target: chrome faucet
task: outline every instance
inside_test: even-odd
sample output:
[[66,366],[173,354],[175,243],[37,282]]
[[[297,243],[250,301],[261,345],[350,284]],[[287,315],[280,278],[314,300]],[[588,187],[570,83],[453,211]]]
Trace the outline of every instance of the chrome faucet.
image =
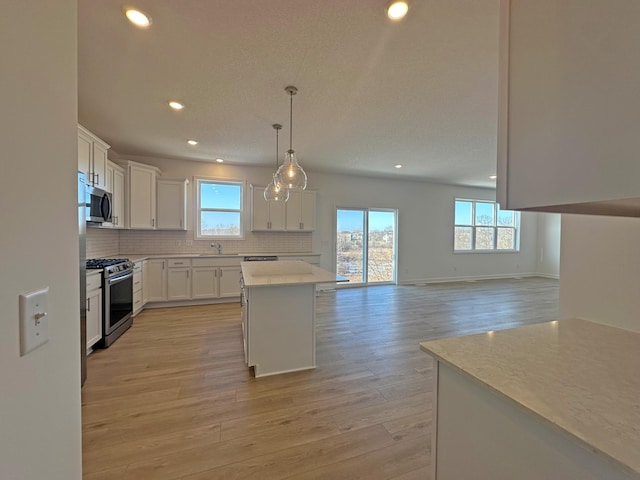
[[221,243],[217,242],[219,243],[212,242],[214,243],[211,243],[211,247],[216,248],[217,248],[219,256],[222,252],[222,247]]

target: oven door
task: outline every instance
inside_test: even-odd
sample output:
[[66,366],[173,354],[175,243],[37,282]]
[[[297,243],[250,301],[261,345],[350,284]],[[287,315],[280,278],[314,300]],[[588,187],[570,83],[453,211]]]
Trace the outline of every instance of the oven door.
[[108,335],[118,328],[121,324],[125,322],[131,317],[133,309],[133,271],[131,270],[105,280],[105,299],[104,303],[105,313],[104,317],[105,327],[105,335]]

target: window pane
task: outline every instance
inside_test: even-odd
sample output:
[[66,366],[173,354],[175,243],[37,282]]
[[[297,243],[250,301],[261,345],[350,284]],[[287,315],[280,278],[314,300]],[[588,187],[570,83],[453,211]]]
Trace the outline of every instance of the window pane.
[[368,242],[367,253],[367,278],[368,282],[392,282],[394,273],[394,242],[395,213],[384,211],[369,211],[368,216],[368,234],[367,238]]
[[201,212],[200,235],[227,236],[240,236],[240,212]]
[[515,226],[515,212],[511,211],[498,210],[498,220],[497,224],[500,226]]
[[476,237],[475,248],[478,250],[490,250],[494,249],[494,242],[495,228],[480,227],[476,227]]
[[486,203],[476,202],[475,223],[477,225],[495,225],[494,212],[494,203]]
[[509,228],[498,228],[497,239],[497,250],[515,250],[515,229]]
[[472,225],[472,202],[456,200],[455,203],[455,219],[454,223],[457,225]]
[[360,210],[337,210],[337,227],[336,250],[336,272],[355,283],[364,283],[364,272],[363,268],[364,262],[364,211]]
[[232,209],[239,210],[241,206],[241,185],[236,185],[210,182],[209,184],[204,182],[200,184],[200,208]]
[[454,250],[471,250],[472,246],[472,227],[455,227],[454,244]]

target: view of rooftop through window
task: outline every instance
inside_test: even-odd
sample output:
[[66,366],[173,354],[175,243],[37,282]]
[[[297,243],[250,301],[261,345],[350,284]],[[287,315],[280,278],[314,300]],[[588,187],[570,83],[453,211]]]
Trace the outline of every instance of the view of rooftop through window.
[[517,251],[519,247],[518,242],[519,212],[501,210],[496,202],[475,200],[468,200],[456,199],[454,217],[454,251]]

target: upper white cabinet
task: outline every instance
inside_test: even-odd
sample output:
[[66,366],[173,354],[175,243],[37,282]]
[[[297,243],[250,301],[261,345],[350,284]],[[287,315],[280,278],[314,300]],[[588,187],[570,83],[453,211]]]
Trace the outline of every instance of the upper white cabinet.
[[315,230],[316,224],[316,191],[305,190],[300,192],[290,192],[289,200],[286,203],[286,231],[311,231]]
[[157,227],[156,214],[156,183],[160,170],[155,167],[130,161],[120,163],[125,169],[126,177],[125,188],[127,220],[127,227],[131,229],[154,229]]
[[581,0],[523,0],[515,1],[501,0],[501,14],[498,167],[498,200],[503,208],[561,212],[640,216],[640,136],[637,131],[640,108],[640,56],[637,52],[640,41],[640,4],[634,0],[592,0],[588,2]]
[[102,223],[102,227],[121,228],[125,228],[125,176],[124,169],[118,165],[108,160],[107,159],[106,172],[106,190],[112,193],[112,223]]
[[78,170],[86,174],[86,184],[107,190],[107,174],[106,170],[107,166],[107,151],[111,147],[95,135],[83,127],[78,125],[77,141],[78,145]]
[[264,192],[265,188],[251,185],[251,203],[252,207],[251,226],[251,231],[281,231],[285,230],[285,202],[280,202],[266,201],[264,198]]
[[187,188],[189,181],[185,179],[176,180],[172,179],[157,178],[157,229],[187,230]]

